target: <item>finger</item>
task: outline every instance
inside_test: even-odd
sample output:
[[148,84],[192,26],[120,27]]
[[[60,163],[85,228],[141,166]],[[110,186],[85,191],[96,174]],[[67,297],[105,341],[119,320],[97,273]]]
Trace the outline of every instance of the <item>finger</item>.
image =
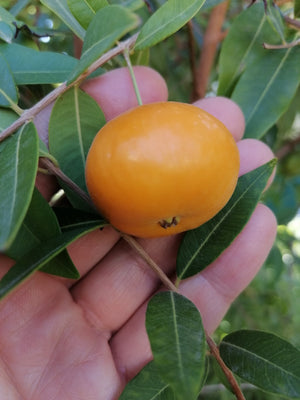
[[[94,98],[98,103],[102,109],[107,120],[111,119],[129,109],[138,105],[138,103],[131,77],[128,68],[119,68],[106,73],[96,78],[86,81],[81,88]],[[135,76],[142,100],[143,104],[161,101],[166,101],[168,97],[168,92],[166,84],[164,80],[159,73],[148,67],[142,66],[133,67]]]
[[[263,205],[259,205],[253,214],[249,222],[242,232],[228,249],[213,263],[201,273],[182,282],[179,288],[181,293],[191,299],[200,311],[205,329],[210,333],[214,331],[221,321],[231,303],[250,282],[258,271],[266,258],[272,246],[276,233],[276,220],[271,211]],[[152,358],[150,347],[145,328],[145,319],[146,303],[138,311],[111,340],[112,351],[118,368],[128,381]]]
[[[90,322],[99,330],[106,333],[107,337],[110,337],[111,333],[120,328],[137,309],[161,284],[160,280],[143,259],[123,241],[120,241],[98,264],[85,278],[72,288],[71,293],[76,302],[81,306]],[[170,274],[174,271],[177,251],[180,241],[179,235],[156,239],[140,240],[141,245],[150,257],[163,269],[166,274]]]
[[[267,145],[260,141],[255,139],[244,139],[237,143],[240,155],[240,159],[244,161],[240,166],[239,176],[243,175],[273,159],[275,156],[271,149]],[[267,183],[266,188],[268,188],[272,182],[275,176],[276,170],[274,170],[272,174]]]
[[193,104],[213,115],[221,121],[227,128],[232,134],[236,141],[240,140],[244,134],[245,126],[245,119],[243,114],[241,110],[237,104],[230,99],[223,97],[208,97],[197,101]]

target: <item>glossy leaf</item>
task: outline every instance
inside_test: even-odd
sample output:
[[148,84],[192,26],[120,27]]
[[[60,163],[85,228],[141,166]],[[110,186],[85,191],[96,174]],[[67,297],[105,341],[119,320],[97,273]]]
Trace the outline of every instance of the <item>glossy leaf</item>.
[[83,27],[81,26],[73,15],[68,7],[67,0],[41,0],[41,3],[45,5],[47,7],[59,17],[79,38],[83,40],[85,35],[85,31]]
[[186,298],[174,292],[161,292],[154,296],[149,302],[146,315],[146,327],[149,338],[154,359],[154,364],[158,371],[163,381],[170,386],[176,395],[177,400],[184,399],[197,399],[205,370],[205,336],[200,314],[194,304]]
[[273,160],[266,164],[240,177],[235,190],[231,198],[224,208],[213,218],[198,228],[188,231],[185,235],[179,249],[177,260],[177,279],[179,280],[187,278],[196,274],[213,262],[231,243],[242,230],[248,221],[258,202],[277,161]]
[[[262,3],[258,3],[248,8],[237,16],[229,30],[228,34],[222,45],[219,62],[219,79],[218,94],[224,96],[229,96],[237,80],[245,69],[250,65],[257,62],[266,52],[262,45],[263,42],[274,43],[278,42],[279,38],[272,28],[267,17]],[[257,81],[255,76],[252,83]]]
[[242,378],[265,391],[287,397],[291,399],[300,399],[300,351],[291,344],[275,335],[270,333],[257,331],[243,330],[227,335],[220,344],[220,352],[221,356],[230,369],[236,374]]
[[[28,211],[22,224],[14,241],[6,253],[7,255],[17,261],[22,259],[23,256],[29,251],[55,236],[60,235],[61,231],[55,215],[48,203],[39,192],[35,188]],[[72,262],[67,252],[63,251],[57,256],[46,264],[42,269],[45,272],[71,279],[75,279],[78,278],[78,272]]]
[[78,65],[69,78],[69,82],[73,81],[104,53],[108,50],[121,38],[126,34],[138,26],[139,20],[137,16],[127,9],[117,5],[112,5],[103,8],[98,11],[89,26],[87,30],[82,50],[82,54]]
[[159,8],[147,21],[142,28],[136,42],[135,49],[140,50],[154,45],[163,40],[177,31],[189,21],[200,9],[205,0],[169,0]]
[[76,59],[67,55],[53,52],[41,52],[28,47],[13,43],[11,44],[0,44],[0,52],[6,59],[9,65],[15,81],[17,85],[37,84],[58,83],[65,81],[71,72],[76,66],[78,62]]
[[245,137],[261,138],[267,131],[280,117],[287,109],[296,92],[300,82],[300,48],[295,47],[293,48],[278,50],[266,50],[264,57],[260,58],[259,62],[247,69],[239,81],[232,95],[232,99],[240,106],[245,116],[246,126]]
[[61,170],[79,186],[84,190],[87,191],[85,183],[85,167],[86,157],[91,144],[96,134],[105,122],[104,115],[96,101],[77,87],[70,89],[57,100],[52,110],[49,126],[49,145],[50,153],[55,157],[59,164]]
[[12,73],[11,72],[8,64],[5,58],[0,54],[0,106],[5,107],[9,107],[18,102],[18,95],[17,90]]
[[67,3],[72,13],[84,29],[87,29],[90,23],[97,11],[104,7],[108,5],[108,4],[107,0],[86,0],[82,1],[74,0],[67,0]]
[[8,43],[11,43],[14,37],[15,33],[15,28],[13,25],[0,20],[0,39]]
[[127,385],[118,400],[177,400],[172,390],[169,385],[162,380],[158,371],[153,361],[152,361],[144,367]]
[[38,138],[34,125],[30,123],[20,128],[17,133],[11,136],[4,141],[0,143],[0,244],[0,250],[2,251],[8,248],[16,236],[25,216],[30,203],[33,192],[38,163]]
[[9,293],[25,280],[29,278],[34,272],[42,268],[47,263],[61,252],[71,243],[85,234],[99,227],[99,223],[95,222],[93,223],[89,223],[85,226],[81,226],[80,228],[65,232],[46,241],[31,250],[23,256],[21,260],[16,263],[3,277],[0,282],[0,299],[7,295]]

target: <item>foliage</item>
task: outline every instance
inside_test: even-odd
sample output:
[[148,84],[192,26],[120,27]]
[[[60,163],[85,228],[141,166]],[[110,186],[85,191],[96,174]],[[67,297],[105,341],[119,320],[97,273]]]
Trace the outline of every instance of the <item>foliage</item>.
[[[92,74],[99,74],[126,63],[123,53],[130,53],[133,63],[148,63],[166,78],[170,92],[170,100],[189,101],[197,81],[195,62],[204,52],[205,35],[209,28],[208,20],[222,0],[174,0],[162,1],[123,0],[118,1],[70,0],[8,0],[0,2],[0,250],[17,261],[0,282],[0,298],[4,297],[37,270],[74,279],[78,279],[78,273],[66,250],[67,245],[86,233],[107,224],[95,211],[88,198],[84,178],[85,158],[94,135],[105,122],[103,114],[93,99],[79,89],[78,85]],[[260,274],[233,305],[214,336],[220,343],[220,353],[228,367],[241,378],[241,385],[248,381],[249,399],[272,399],[274,394],[288,398],[300,398],[300,358],[298,349],[279,336],[287,338],[299,347],[300,320],[297,305],[300,293],[300,256],[299,217],[295,219],[300,204],[300,87],[300,51],[299,42],[300,4],[299,0],[283,2],[280,7],[271,1],[256,1],[251,7],[245,2],[232,0],[224,24],[227,33],[225,39],[217,44],[216,55],[208,76],[207,95],[220,95],[230,97],[240,105],[246,117],[246,137],[262,139],[272,148],[278,159],[277,174],[273,187],[263,194],[265,184],[274,167],[274,160],[241,178],[230,202],[216,217],[198,229],[186,233],[179,252],[177,267],[178,282],[201,271],[228,247],[247,222],[258,201],[264,201],[275,213],[280,224],[276,243]],[[148,305],[146,324],[154,358],[125,388],[120,399],[171,399],[232,398],[230,392],[215,393],[208,390],[218,382],[229,384],[213,360],[207,363],[205,337],[200,314],[192,303],[176,292],[169,291],[156,295]],[[68,200],[68,208],[53,207],[46,202],[34,186],[39,159],[47,169],[56,174]],[[55,102],[49,125],[49,148],[38,137],[33,119],[51,100]],[[78,44],[83,40],[82,54],[78,57]]]

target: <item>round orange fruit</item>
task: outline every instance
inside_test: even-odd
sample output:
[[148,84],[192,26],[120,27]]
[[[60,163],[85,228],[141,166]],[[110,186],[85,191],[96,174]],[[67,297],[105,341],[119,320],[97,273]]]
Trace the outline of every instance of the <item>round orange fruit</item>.
[[211,115],[195,106],[176,102],[162,102],[143,105],[124,113],[110,121],[98,132],[89,151],[86,164],[86,183],[92,200],[102,215],[116,228],[125,233],[140,237],[159,237],[177,233],[196,228],[210,219],[223,208],[231,196],[237,183],[239,167],[239,153],[235,142],[231,134],[221,122]]

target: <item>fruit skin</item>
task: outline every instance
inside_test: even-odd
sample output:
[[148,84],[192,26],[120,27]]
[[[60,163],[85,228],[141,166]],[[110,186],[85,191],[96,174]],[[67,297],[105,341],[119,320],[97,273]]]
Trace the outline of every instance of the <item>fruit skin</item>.
[[224,125],[213,116],[195,106],[176,102],[159,102],[140,106],[122,114],[107,123],[97,134],[89,151],[86,164],[86,182],[92,200],[101,213],[116,228],[125,233],[140,237],[157,237],[170,235],[198,227],[210,219],[223,208],[231,196],[237,183],[239,167],[239,153],[233,137]]

